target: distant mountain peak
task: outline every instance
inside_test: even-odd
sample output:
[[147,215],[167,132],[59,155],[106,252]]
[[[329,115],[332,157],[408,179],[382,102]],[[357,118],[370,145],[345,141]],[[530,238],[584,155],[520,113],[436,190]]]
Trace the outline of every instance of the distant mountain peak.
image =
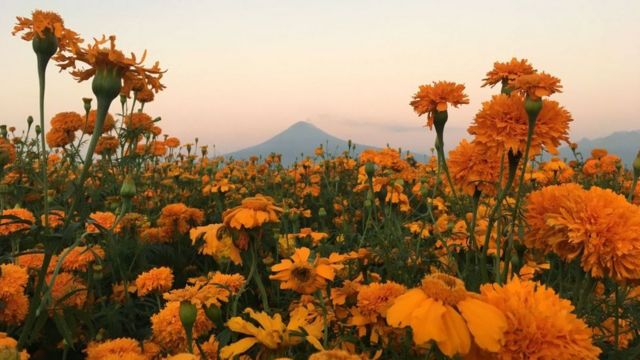
[[311,123],[307,121],[298,121],[296,122],[290,126],[285,131],[289,130],[302,129],[307,129],[320,130],[318,127]]

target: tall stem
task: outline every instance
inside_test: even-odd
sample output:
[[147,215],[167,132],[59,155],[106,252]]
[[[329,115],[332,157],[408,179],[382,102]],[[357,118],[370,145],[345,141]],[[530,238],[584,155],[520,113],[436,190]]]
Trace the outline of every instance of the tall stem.
[[48,221],[49,223],[48,215],[49,211],[48,192],[48,178],[47,165],[48,159],[45,134],[44,107],[45,81],[46,68],[50,58],[41,54],[37,54],[37,63],[39,83],[39,108],[40,126],[41,130],[40,134],[41,148],[41,173],[43,188],[43,199],[44,223],[45,229],[48,229]]

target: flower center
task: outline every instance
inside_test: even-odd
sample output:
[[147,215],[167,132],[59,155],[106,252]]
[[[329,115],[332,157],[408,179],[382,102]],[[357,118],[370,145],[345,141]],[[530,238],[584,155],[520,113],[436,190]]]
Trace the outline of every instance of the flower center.
[[305,283],[311,280],[313,276],[312,270],[310,266],[306,265],[302,264],[304,265],[299,265],[295,267],[291,270],[292,277],[298,281],[302,283]]
[[428,275],[422,280],[422,290],[430,298],[441,301],[446,304],[453,306],[467,297],[467,292],[463,282],[458,278],[448,275],[440,273]]

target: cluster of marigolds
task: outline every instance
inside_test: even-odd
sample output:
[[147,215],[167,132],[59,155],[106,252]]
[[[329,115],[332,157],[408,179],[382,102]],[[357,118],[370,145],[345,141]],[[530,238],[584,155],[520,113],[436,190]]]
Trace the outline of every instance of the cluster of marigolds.
[[[586,160],[567,136],[572,115],[549,96],[561,91],[560,80],[519,59],[495,63],[483,86],[500,86],[501,92],[482,104],[467,132],[472,136],[444,154],[445,128],[450,108],[470,103],[462,85],[443,81],[421,86],[410,104],[436,133],[435,154],[425,163],[390,148],[329,155],[319,146],[314,154],[288,165],[276,153],[261,159],[236,160],[209,156],[208,148],[167,136],[144,108],[164,86],[160,65],[144,66],[145,57],[125,56],[115,45],[115,36],[102,37],[89,46],[54,13],[36,10],[30,18],[19,17],[14,33],[33,43],[40,81],[40,125],[28,118],[26,132],[0,126],[0,227],[2,263],[0,272],[0,359],[377,359],[583,359],[640,357],[640,222],[640,156],[628,171],[619,157],[596,148]],[[83,110],[58,113],[45,123],[43,98],[46,67],[51,60],[80,81],[91,79],[97,106],[94,110],[91,98],[83,99]],[[563,142],[574,152],[571,161],[554,157]]]

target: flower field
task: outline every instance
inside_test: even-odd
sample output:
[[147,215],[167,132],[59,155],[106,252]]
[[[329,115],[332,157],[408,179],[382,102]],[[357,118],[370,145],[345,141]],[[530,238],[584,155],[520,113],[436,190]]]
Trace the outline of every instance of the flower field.
[[[292,165],[283,166],[279,154],[242,160],[210,156],[207,146],[163,134],[161,119],[144,110],[164,89],[164,67],[147,60],[147,54],[128,54],[118,49],[115,36],[99,36],[88,42],[68,28],[57,13],[35,10],[30,17],[18,17],[13,33],[32,44],[40,82],[32,87],[39,92],[39,112],[17,128],[0,125],[0,360],[11,359],[174,359],[640,359],[640,153],[631,167],[603,148],[584,154],[569,138],[572,114],[553,98],[562,88],[560,79],[534,67],[524,58],[495,63],[483,80],[496,93],[481,104],[468,130],[469,138],[445,153],[448,113],[470,104],[463,85],[440,80],[423,85],[407,100],[427,129],[437,134],[433,154],[427,163],[392,148],[329,155],[322,147]],[[79,82],[91,81],[94,97],[67,104],[69,111],[47,116],[45,78],[54,66]],[[572,148],[572,159],[555,157],[563,144]]]

